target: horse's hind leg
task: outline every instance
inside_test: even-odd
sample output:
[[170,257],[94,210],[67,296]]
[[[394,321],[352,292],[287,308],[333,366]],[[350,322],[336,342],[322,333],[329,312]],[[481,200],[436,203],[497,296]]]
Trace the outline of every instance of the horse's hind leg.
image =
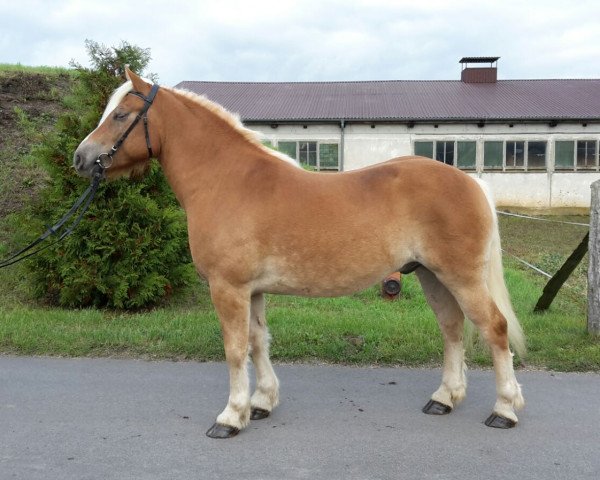
[[513,365],[513,356],[509,348],[507,321],[498,308],[492,298],[486,285],[479,280],[447,284],[452,291],[465,314],[479,329],[491,350],[496,378],[497,400],[492,413],[485,423],[488,426],[499,428],[510,428],[515,426],[518,420],[514,410],[524,407],[524,402],[520,386],[516,380]]
[[467,384],[465,372],[463,340],[463,331],[464,315],[454,297],[436,277],[432,272],[421,266],[415,271],[422,286],[427,300],[436,316],[442,332],[444,341],[444,361],[442,381],[441,385],[432,395],[430,400],[423,409],[423,413],[440,415],[449,413],[465,397]]
[[225,353],[230,379],[230,393],[227,406],[217,418],[216,423],[206,432],[207,436],[214,438],[228,438],[234,436],[249,423],[250,415],[250,405],[249,384],[247,368],[250,308],[250,295],[243,289],[237,289],[223,282],[210,282],[211,297],[221,323]]
[[256,375],[256,389],[251,398],[251,419],[255,420],[265,418],[269,415],[273,408],[277,407],[279,400],[279,383],[269,358],[269,336],[266,324],[264,294],[257,294],[252,296],[251,301],[250,328],[250,336],[251,354],[255,369]]

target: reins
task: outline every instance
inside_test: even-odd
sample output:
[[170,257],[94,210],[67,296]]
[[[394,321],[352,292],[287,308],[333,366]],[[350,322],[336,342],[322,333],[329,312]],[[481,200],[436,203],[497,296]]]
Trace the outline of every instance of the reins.
[[[147,112],[153,102],[159,88],[158,84],[153,84],[151,91],[147,97],[138,92],[127,92],[144,100],[144,106],[127,129],[115,143],[109,153],[101,153],[96,160],[91,182],[88,187],[65,215],[30,244],[0,262],[0,269],[15,264],[44,250],[58,243],[71,234],[80,222],[88,209],[97,191],[101,181],[105,176],[105,170],[111,167],[113,160],[113,156],[118,150],[136,125],[143,119],[146,142],[149,158],[154,157],[149,136]],[[29,251],[53,235],[58,234],[72,216],[81,208],[81,211],[69,227],[64,230],[56,240],[31,252]]]
[[[0,269],[9,266],[34,255],[58,243],[72,233],[83,217],[95,195],[102,179],[104,175],[104,169],[100,164],[95,170],[90,186],[86,190],[76,201],[69,211],[57,222],[49,228],[33,242],[12,255],[0,263]],[[84,205],[79,214],[68,228],[62,232],[58,239],[31,252],[28,252],[47,238],[58,233],[72,216],[78,211],[82,204]]]

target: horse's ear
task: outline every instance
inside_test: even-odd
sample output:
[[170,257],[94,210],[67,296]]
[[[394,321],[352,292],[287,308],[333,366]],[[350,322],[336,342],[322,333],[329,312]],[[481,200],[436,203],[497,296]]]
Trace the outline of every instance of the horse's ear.
[[125,69],[125,74],[127,79],[132,82],[133,90],[148,96],[152,86],[145,82],[145,81],[126,66]]

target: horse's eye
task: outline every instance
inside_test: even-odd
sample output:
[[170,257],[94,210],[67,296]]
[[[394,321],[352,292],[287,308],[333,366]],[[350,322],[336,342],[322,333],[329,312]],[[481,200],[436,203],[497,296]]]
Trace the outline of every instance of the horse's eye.
[[115,112],[114,116],[112,117],[116,120],[122,120],[128,116],[129,114],[125,112]]

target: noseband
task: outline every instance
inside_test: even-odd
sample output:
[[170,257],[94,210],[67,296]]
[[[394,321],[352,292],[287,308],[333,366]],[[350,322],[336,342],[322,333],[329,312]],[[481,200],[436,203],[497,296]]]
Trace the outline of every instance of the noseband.
[[110,168],[113,162],[113,157],[134,128],[138,124],[140,120],[143,120],[146,143],[149,158],[154,157],[149,136],[147,113],[154,100],[159,88],[159,84],[153,84],[152,88],[148,96],[145,96],[139,92],[131,91],[126,93],[128,94],[136,96],[145,102],[142,109],[127,129],[115,143],[109,153],[101,153],[96,160],[96,164],[98,164],[103,171],[106,169]]

